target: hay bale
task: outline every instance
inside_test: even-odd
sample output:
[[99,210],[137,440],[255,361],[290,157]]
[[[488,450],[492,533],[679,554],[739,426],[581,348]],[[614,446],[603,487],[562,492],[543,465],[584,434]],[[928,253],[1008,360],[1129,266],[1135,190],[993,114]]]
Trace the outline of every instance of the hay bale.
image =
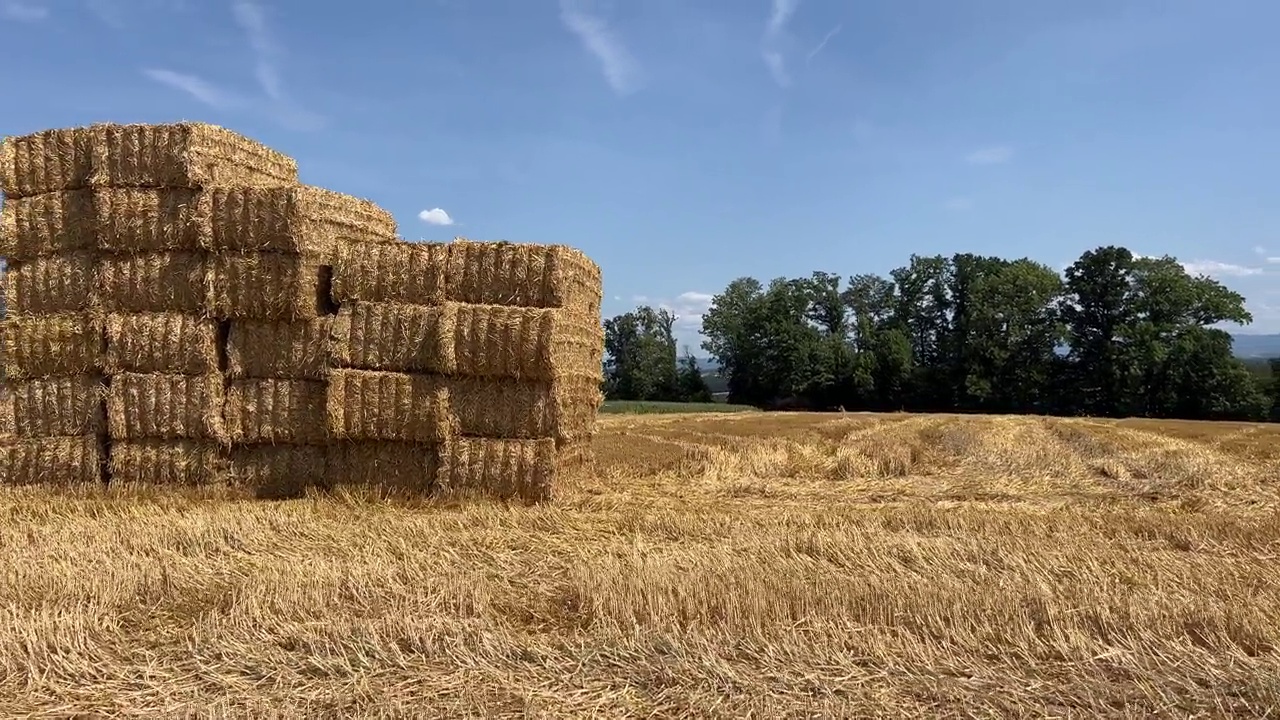
[[99,283],[102,305],[105,311],[123,313],[166,313],[203,314],[207,292],[208,272],[207,254],[199,251],[173,251],[127,255],[105,255],[100,258]]
[[442,454],[442,463],[439,479],[441,489],[449,493],[486,495],[504,499],[519,499],[532,502],[550,500],[553,495],[557,474],[557,454],[554,439],[518,440],[462,437],[449,442]]
[[110,472],[109,482],[112,486],[129,485],[168,486],[205,486],[226,482],[226,459],[222,448],[214,444],[182,440],[141,440],[112,443],[109,464]]
[[93,186],[135,187],[276,186],[297,184],[296,161],[232,131],[202,123],[183,122],[163,125],[125,124],[97,124],[86,127],[53,129],[7,139],[0,151],[0,188],[10,197],[23,197],[47,192],[73,190]]
[[422,494],[428,494],[437,487],[437,476],[440,463],[439,445],[405,442],[376,442],[349,442],[335,443],[329,447],[328,482],[331,487],[350,486],[356,485]]
[[103,323],[95,313],[65,313],[56,315],[38,316],[15,315],[0,319],[0,345],[3,349],[4,376],[12,380],[54,376],[94,374],[102,371],[104,347]]
[[308,487],[323,487],[326,482],[326,448],[295,445],[251,445],[231,447],[229,461],[229,481],[232,487],[248,489],[261,498],[280,498],[297,497],[303,495]]
[[327,441],[326,426],[326,383],[313,381],[270,379],[234,380],[228,388],[224,412],[229,440],[233,443],[253,444],[258,443],[323,444]]
[[447,245],[446,299],[470,304],[573,308],[598,315],[603,295],[601,269],[579,250],[561,245],[518,244],[502,242],[477,242],[459,238]]
[[331,316],[295,322],[281,322],[246,320],[235,320],[230,323],[227,343],[228,375],[232,378],[289,378],[305,380],[320,380],[326,378],[328,369],[330,335],[334,320]]
[[221,374],[187,375],[152,373],[122,373],[111,378],[107,393],[108,430],[113,440],[158,439],[190,439],[225,443],[226,433],[223,417],[224,384]]
[[593,430],[600,399],[599,386],[592,380],[579,380],[551,383],[540,381],[458,377],[448,379],[450,404],[456,417],[461,435],[514,439],[554,438],[568,441],[589,435]]
[[40,257],[27,261],[9,263],[6,272],[6,291],[7,313],[11,315],[46,315],[83,312],[95,309],[99,304],[99,294],[97,290],[97,266],[96,255],[90,251]]
[[13,260],[30,260],[40,256],[79,251],[90,251],[96,249],[97,241],[94,225],[94,215],[91,191],[77,191],[48,193],[26,197],[8,197],[0,210],[0,255]]
[[383,244],[373,245],[343,241],[338,243],[334,266],[332,294],[334,300],[340,303],[353,301],[386,302],[420,305],[439,305],[445,301],[445,286],[446,246],[441,244],[417,243]]
[[171,313],[138,313],[134,314],[108,314],[105,323],[106,344],[104,365],[108,374],[129,373],[166,373],[196,375],[218,372],[218,322],[200,316]]
[[298,255],[279,253],[220,253],[210,258],[210,284],[209,309],[215,317],[226,319],[252,319],[291,322],[309,319],[326,314],[329,308],[328,285],[331,269],[318,255]]
[[594,379],[598,383],[603,377],[603,331],[598,317],[557,308],[537,308],[449,303],[445,306],[456,307],[455,357],[457,374],[482,377],[504,377],[533,380],[552,380],[573,377]]
[[393,303],[352,302],[344,305],[334,321],[332,337],[332,360],[338,367],[404,372],[453,373],[456,369],[453,332],[457,326],[457,304],[441,306],[408,305]]
[[103,410],[103,386],[100,377],[93,375],[77,375],[64,377],[47,377],[12,382],[8,383],[13,395],[13,408],[15,423],[15,436],[23,438],[39,438],[101,434],[105,429]]
[[194,251],[203,249],[202,230],[208,226],[207,213],[201,204],[202,192],[188,188],[97,188],[92,191],[92,211],[90,231],[97,239],[97,248],[111,253],[135,253],[179,250]]
[[103,441],[97,434],[78,437],[61,437],[18,439],[0,445],[0,486],[26,486],[39,484],[62,485],[89,485],[103,482]]
[[213,188],[206,193],[211,226],[208,247],[219,251],[230,250],[248,252],[315,253],[330,256],[339,238],[355,244],[398,242],[396,223],[391,214],[369,201],[317,187],[300,185],[280,188]]
[[16,433],[16,423],[14,407],[14,400],[12,394],[6,385],[0,385],[0,443],[13,438]]
[[450,410],[449,389],[443,376],[340,369],[331,372],[327,404],[327,424],[330,438],[345,440],[372,440],[426,442],[439,442],[456,434],[456,422]]

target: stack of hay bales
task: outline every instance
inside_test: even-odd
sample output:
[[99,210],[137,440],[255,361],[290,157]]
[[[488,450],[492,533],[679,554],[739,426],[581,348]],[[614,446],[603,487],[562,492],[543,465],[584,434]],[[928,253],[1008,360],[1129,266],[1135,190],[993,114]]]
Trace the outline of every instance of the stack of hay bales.
[[438,489],[538,500],[549,497],[559,473],[588,465],[592,430],[601,399],[603,336],[599,319],[602,288],[599,268],[580,252],[569,247],[458,241],[452,243],[385,246],[375,252],[344,245],[335,267],[333,294],[341,307],[333,328],[328,420],[330,437],[346,440],[340,448],[368,448],[344,468],[352,477],[433,478]]

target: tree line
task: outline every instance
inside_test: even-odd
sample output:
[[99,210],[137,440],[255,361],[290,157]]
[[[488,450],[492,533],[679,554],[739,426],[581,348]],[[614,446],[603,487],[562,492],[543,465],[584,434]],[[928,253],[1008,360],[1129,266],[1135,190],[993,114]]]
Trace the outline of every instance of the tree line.
[[[1086,251],[1062,273],[1026,258],[1012,260],[971,254],[911,256],[907,264],[883,275],[816,272],[805,278],[776,278],[766,285],[751,277],[737,278],[715,297],[702,320],[703,350],[717,362],[731,402],[764,408],[1007,413],[1201,419],[1280,420],[1280,359],[1270,361],[1270,378],[1253,372],[1233,353],[1231,336],[1213,325],[1252,322],[1243,297],[1210,277],[1190,275],[1174,257],[1143,257],[1116,245]],[[671,312],[644,306],[605,321],[606,367],[605,394],[609,399],[706,401],[711,391],[691,352],[678,356]]]

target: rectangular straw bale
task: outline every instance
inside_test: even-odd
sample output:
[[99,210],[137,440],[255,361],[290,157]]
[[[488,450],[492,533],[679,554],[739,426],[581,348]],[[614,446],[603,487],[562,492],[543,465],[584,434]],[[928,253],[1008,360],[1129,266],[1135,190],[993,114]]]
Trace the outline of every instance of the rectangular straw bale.
[[4,376],[11,380],[40,377],[99,373],[102,369],[104,348],[103,323],[95,313],[63,313],[55,315],[15,315],[0,319],[0,346],[3,352]]
[[132,313],[146,312],[203,314],[207,292],[208,272],[207,254],[199,251],[173,251],[124,255],[105,255],[101,257],[99,282],[103,308],[109,312]]
[[207,235],[208,217],[200,199],[206,194],[193,188],[97,188],[92,191],[92,231],[97,236],[97,248],[111,253],[132,253],[177,250],[193,251],[202,249],[202,238]]
[[326,448],[317,446],[287,445],[241,445],[230,448],[229,481],[232,486],[251,490],[261,498],[280,498],[297,497],[303,495],[309,486],[323,487],[326,482]]
[[52,192],[26,197],[8,197],[0,210],[0,255],[15,260],[28,260],[41,256],[70,252],[95,250],[97,246],[92,198],[91,191]]
[[437,486],[437,477],[440,464],[440,446],[435,444],[372,441],[335,443],[329,446],[328,479],[331,487],[358,485],[403,490],[424,494],[432,492]]
[[74,375],[76,376],[40,378],[7,383],[12,389],[14,406],[15,436],[25,438],[33,438],[101,434],[105,429],[103,409],[103,386],[100,377],[93,375]]
[[298,182],[296,162],[291,158],[235,132],[205,123],[181,122],[161,125],[129,124],[97,124],[89,127],[93,171],[90,181],[93,185],[120,187],[168,187],[247,186],[265,187],[293,185]]
[[247,320],[235,320],[230,323],[227,343],[228,373],[231,378],[289,378],[305,380],[320,380],[326,377],[328,368],[330,333],[334,323],[334,317],[322,317],[296,322],[282,322]]
[[314,381],[271,379],[234,380],[228,388],[225,406],[225,418],[229,438],[232,443],[254,444],[259,443],[323,444],[327,441],[326,426],[326,383]]
[[567,440],[589,434],[594,426],[600,395],[598,386],[591,381],[549,382],[483,378],[454,377],[449,379],[450,401],[462,435],[515,439],[559,438]]
[[390,302],[421,305],[439,305],[444,301],[446,245],[431,243],[368,244],[344,241],[338,243],[334,267],[332,295],[335,301],[342,303],[351,301]]
[[44,315],[90,311],[99,305],[99,294],[97,290],[97,260],[94,252],[75,252],[41,257],[26,261],[9,263],[5,273],[7,313],[11,315]]
[[22,136],[7,137],[0,146],[0,188],[8,198],[19,198],[57,191],[80,189],[88,185],[93,171],[90,138],[86,128],[69,128],[45,130]]
[[327,409],[329,436],[334,439],[439,442],[456,434],[456,423],[450,410],[449,389],[443,376],[340,369],[332,371],[328,390]]
[[8,387],[4,385],[0,385],[0,444],[14,437],[16,433],[16,422],[14,408],[14,398]]
[[603,293],[600,268],[580,251],[563,245],[518,244],[503,242],[477,242],[459,238],[447,245],[446,295],[448,300],[473,304],[576,308],[588,312],[598,313]]
[[333,362],[340,367],[406,372],[452,373],[456,371],[453,334],[457,324],[458,305],[432,306],[357,301],[345,304],[335,318],[332,344]]
[[536,308],[448,303],[446,307],[456,307],[457,326],[455,350],[457,374],[482,377],[504,377],[533,380],[551,380],[563,377],[588,377],[600,381],[602,374],[603,333],[598,319],[586,314],[558,308]]
[[103,482],[103,439],[95,434],[77,437],[62,437],[19,439],[0,445],[0,486],[61,485],[90,485]]
[[441,489],[450,493],[477,494],[506,499],[519,499],[533,502],[549,500],[553,495],[557,474],[557,457],[554,439],[520,440],[462,437],[449,442],[444,452],[440,482]]
[[225,441],[226,433],[223,417],[224,384],[221,374],[187,375],[156,373],[122,373],[111,378],[107,393],[108,430],[113,440],[159,439],[194,439],[221,443]]
[[227,319],[252,319],[290,322],[314,318],[327,313],[329,302],[326,283],[331,270],[318,255],[299,255],[280,253],[221,253],[210,256],[210,310],[215,317]]
[[317,187],[299,185],[279,188],[214,188],[207,191],[210,221],[209,247],[214,250],[331,254],[339,237],[354,244],[398,242],[396,223],[391,214],[369,201]]
[[139,440],[112,443],[109,464],[111,485],[187,486],[200,486],[220,484],[226,481],[226,460],[222,448],[215,444],[184,440]]
[[218,325],[216,321],[196,315],[169,313],[148,313],[118,314],[108,314],[105,321],[106,335],[105,366],[107,373],[167,373],[197,375],[218,372]]

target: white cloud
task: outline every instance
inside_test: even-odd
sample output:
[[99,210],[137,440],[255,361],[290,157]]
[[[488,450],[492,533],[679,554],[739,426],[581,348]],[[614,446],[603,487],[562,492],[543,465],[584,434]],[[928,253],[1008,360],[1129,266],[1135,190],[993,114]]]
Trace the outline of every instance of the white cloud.
[[434,208],[429,210],[422,210],[418,215],[419,219],[431,225],[444,226],[454,225],[454,221],[444,209],[438,208]]
[[701,328],[702,318],[710,308],[714,295],[698,291],[689,291],[683,293],[671,300],[659,302],[657,306],[673,313],[677,318],[675,325],[676,332],[691,333],[698,333]]
[[589,11],[590,0],[560,0],[560,18],[565,27],[577,37],[587,51],[594,55],[600,64],[607,82],[617,95],[626,95],[637,91],[642,83],[642,72],[638,63],[611,29],[605,20]]
[[237,98],[221,90],[199,77],[163,69],[144,69],[143,74],[154,81],[186,93],[201,102],[216,109],[225,109],[237,104]]
[[766,27],[762,51],[762,58],[775,82],[780,86],[785,87],[790,85],[791,79],[786,67],[785,59],[779,47],[785,33],[787,25],[798,8],[800,0],[772,0],[771,12]]
[[1215,277],[1242,277],[1263,274],[1263,269],[1212,260],[1194,260],[1181,263],[1186,272],[1192,275],[1205,275]]
[[1001,164],[1010,161],[1014,155],[1014,151],[1012,147],[1005,145],[997,145],[978,149],[967,155],[965,159],[967,163],[978,165],[984,165]]
[[1268,250],[1262,246],[1255,246],[1254,249],[1255,254],[1262,258],[1267,264],[1280,264],[1280,256],[1272,256],[1268,255]]
[[806,64],[811,63],[814,58],[824,49],[831,39],[835,37],[842,29],[842,24],[837,24],[834,28],[827,33],[824,37],[806,56]]
[[0,4],[0,13],[4,18],[20,22],[36,22],[49,18],[49,9],[43,5],[13,0],[8,0]]
[[303,130],[314,129],[323,124],[323,118],[300,107],[287,96],[278,66],[279,59],[284,53],[284,49],[275,40],[270,32],[265,12],[262,6],[252,0],[235,0],[232,7],[234,18],[244,34],[254,56],[254,75],[261,90],[272,103],[273,116],[277,122],[293,129]]
[[974,204],[970,198],[964,197],[954,197],[949,199],[944,203],[944,207],[949,210],[956,211],[966,211],[972,209]]

